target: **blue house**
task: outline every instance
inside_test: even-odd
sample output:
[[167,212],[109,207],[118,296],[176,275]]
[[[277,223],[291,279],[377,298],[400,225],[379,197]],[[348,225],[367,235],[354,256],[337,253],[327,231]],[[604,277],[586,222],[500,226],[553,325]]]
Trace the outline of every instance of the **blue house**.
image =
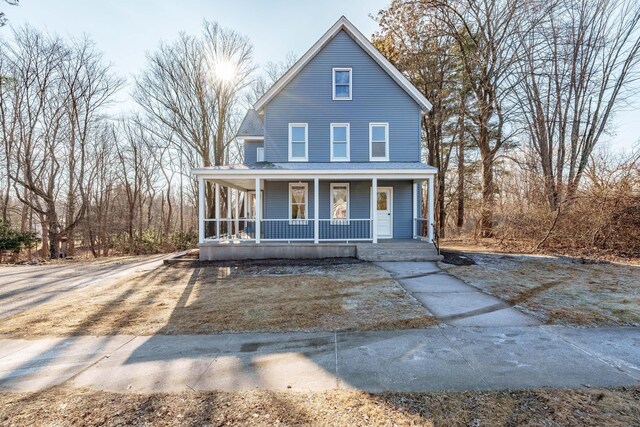
[[433,255],[433,186],[436,169],[421,162],[421,117],[432,107],[429,102],[370,42],[350,21],[342,17],[265,93],[247,113],[237,135],[244,144],[244,164],[199,168],[193,171],[199,182],[199,238],[201,259],[221,259],[350,256],[380,248],[385,244],[395,244],[394,252],[416,253],[417,243],[425,255]]

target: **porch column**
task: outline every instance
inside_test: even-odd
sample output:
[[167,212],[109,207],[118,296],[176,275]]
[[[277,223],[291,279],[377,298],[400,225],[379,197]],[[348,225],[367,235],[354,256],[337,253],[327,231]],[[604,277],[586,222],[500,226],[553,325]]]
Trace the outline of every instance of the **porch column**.
[[318,243],[320,240],[320,220],[319,216],[320,208],[319,204],[320,196],[320,186],[318,185],[320,181],[317,176],[313,180],[313,243]]
[[248,196],[248,191],[245,191],[241,194],[243,194],[243,218],[246,219],[248,214]]
[[372,193],[371,206],[372,228],[372,241],[374,244],[378,242],[378,238],[377,237],[378,233],[377,226],[377,178],[372,178]]
[[204,177],[198,177],[198,188],[199,194],[198,198],[199,206],[198,215],[199,237],[199,243],[203,243],[205,238],[205,210],[206,206],[205,199],[205,192]]
[[255,234],[256,232],[255,239],[256,243],[260,243],[261,227],[262,214],[261,191],[261,179],[256,177],[255,182],[256,191],[255,224]]
[[235,194],[234,212],[235,220],[235,230],[237,236],[239,233],[239,205],[240,191],[236,189]]
[[434,175],[430,175],[428,178],[428,240],[433,243],[434,239],[434,179]]
[[418,185],[419,181],[413,181],[412,190],[413,209],[412,228],[413,238],[416,239],[417,237],[417,227],[418,209]]
[[226,214],[227,222],[226,220],[227,226],[227,233],[229,238],[232,234],[232,221],[228,220],[231,218],[231,196],[232,194],[231,187],[227,187],[227,197],[226,195],[227,203],[226,201],[227,209],[227,216]]
[[220,237],[220,186],[217,182],[215,185],[215,206],[216,228],[216,237],[219,241]]
[[319,178],[315,176],[314,181],[314,243],[319,243]]

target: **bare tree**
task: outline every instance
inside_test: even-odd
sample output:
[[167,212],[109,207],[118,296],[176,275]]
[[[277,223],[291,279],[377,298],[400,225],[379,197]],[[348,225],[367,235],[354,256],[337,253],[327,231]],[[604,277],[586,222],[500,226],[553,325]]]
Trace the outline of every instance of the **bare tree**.
[[[46,36],[28,26],[14,32],[12,43],[5,42],[2,49],[4,70],[2,74],[7,85],[0,88],[0,111],[9,161],[9,174],[17,198],[40,215],[43,231],[43,250],[47,248],[44,239],[47,234],[51,258],[60,256],[60,238],[71,232],[70,244],[73,245],[73,231],[84,215],[87,201],[85,189],[87,162],[86,149],[88,140],[103,107],[122,85],[122,81],[114,77],[91,42],[85,39],[69,44],[59,38]],[[60,199],[60,194],[67,194],[63,204]]]
[[640,52],[640,4],[632,0],[567,0],[533,33],[524,38],[526,49],[517,77],[520,89],[517,102],[521,110],[521,117],[530,142],[533,146],[543,173],[547,199],[551,209],[557,209],[567,195],[571,200],[579,186],[595,147],[609,127],[612,116],[618,107],[638,93],[634,88],[638,79]]

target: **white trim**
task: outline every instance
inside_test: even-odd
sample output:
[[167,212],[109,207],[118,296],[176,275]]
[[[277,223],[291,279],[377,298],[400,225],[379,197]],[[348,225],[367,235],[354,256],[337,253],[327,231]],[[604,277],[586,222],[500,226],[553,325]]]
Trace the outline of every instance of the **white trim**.
[[[388,200],[388,206],[390,213],[390,229],[391,233],[390,236],[382,236],[383,239],[393,238],[394,234],[394,225],[393,202],[393,187],[386,186],[376,187],[376,193],[381,190],[389,190],[390,197]],[[377,226],[378,225],[377,218],[377,196],[373,198],[373,185],[371,191],[372,200],[373,216],[376,217],[375,225],[376,227],[375,233],[376,237],[376,242],[379,236]]]
[[[288,219],[290,225],[305,225],[308,223],[309,215],[308,208],[309,204],[308,197],[308,182],[289,182],[288,203]],[[292,219],[292,186],[304,186],[304,205],[305,219]]]
[[[289,123],[288,128],[288,161],[293,162],[308,161],[309,145],[308,136],[308,123]],[[305,131],[305,157],[292,157],[292,127],[304,127]]]
[[264,147],[256,147],[256,162],[259,163],[265,162],[265,156]]
[[[350,187],[349,183],[343,182],[339,183],[335,182],[330,183],[329,200],[329,217],[331,221],[330,224],[333,225],[349,225],[350,217],[350,204],[351,206],[350,197]],[[344,219],[333,218],[333,214],[334,212],[333,208],[334,203],[333,196],[333,189],[337,186],[342,187],[346,187],[346,197],[347,209],[346,218]]]
[[312,179],[316,176],[320,177],[324,180],[344,180],[348,178],[368,180],[373,178],[388,179],[424,179],[429,176],[435,176],[437,172],[436,168],[425,169],[421,168],[417,169],[345,169],[338,170],[328,169],[309,169],[303,170],[263,169],[218,169],[217,168],[197,168],[192,170],[192,175],[209,180],[220,180],[262,178],[266,178],[284,180],[305,180]]
[[[335,101],[352,101],[352,75],[353,73],[352,68],[342,67],[333,67],[332,70],[332,99]],[[336,84],[335,75],[336,71],[349,71],[349,93],[348,97],[344,98],[340,97],[336,97]]]
[[342,16],[276,83],[255,103],[254,108],[259,111],[281,91],[322,49],[330,40],[342,30],[351,36],[358,45],[362,48],[388,73],[390,77],[414,99],[421,107],[423,111],[431,111],[432,105],[417,88],[390,63],[371,43],[346,17]]
[[[330,123],[330,158],[331,162],[350,162],[350,123]],[[342,158],[338,158],[334,157],[334,134],[333,129],[336,127],[346,127],[346,157]]]
[[[369,161],[375,162],[380,161],[389,161],[389,147],[390,143],[389,138],[389,122],[370,122],[369,125]],[[381,126],[385,128],[385,157],[373,157],[372,142],[372,129],[374,126],[377,127],[381,127]]]

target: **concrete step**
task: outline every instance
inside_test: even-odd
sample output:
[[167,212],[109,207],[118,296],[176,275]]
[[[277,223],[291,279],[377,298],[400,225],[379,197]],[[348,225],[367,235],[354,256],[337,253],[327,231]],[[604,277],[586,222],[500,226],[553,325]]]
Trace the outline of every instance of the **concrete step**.
[[416,243],[412,242],[404,244],[391,244],[387,243],[379,244],[373,244],[369,243],[357,245],[356,257],[363,260],[375,262],[380,261],[439,261],[444,258],[436,252],[435,245],[424,242]]

